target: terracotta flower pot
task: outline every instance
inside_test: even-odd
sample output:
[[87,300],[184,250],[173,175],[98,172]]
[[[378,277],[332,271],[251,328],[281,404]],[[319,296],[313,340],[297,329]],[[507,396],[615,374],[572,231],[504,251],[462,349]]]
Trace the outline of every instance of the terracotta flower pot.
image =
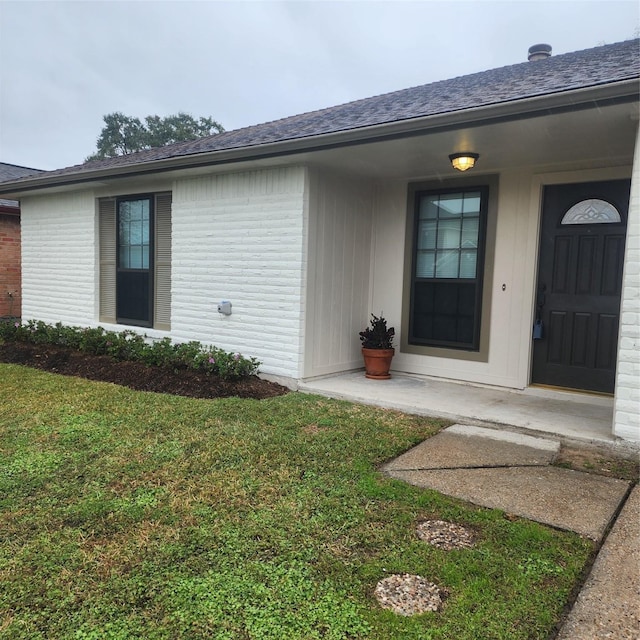
[[367,378],[380,380],[387,379],[391,377],[389,373],[392,359],[395,352],[394,348],[388,349],[372,349],[362,348],[365,365],[365,375]]

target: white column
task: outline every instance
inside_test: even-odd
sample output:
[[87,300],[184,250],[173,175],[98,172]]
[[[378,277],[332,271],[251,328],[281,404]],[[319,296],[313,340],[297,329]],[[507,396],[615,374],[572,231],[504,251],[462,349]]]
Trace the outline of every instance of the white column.
[[638,130],[636,139],[631,188],[631,195],[629,208],[621,305],[621,312],[615,392],[613,430],[614,435],[629,441],[640,442],[640,128]]

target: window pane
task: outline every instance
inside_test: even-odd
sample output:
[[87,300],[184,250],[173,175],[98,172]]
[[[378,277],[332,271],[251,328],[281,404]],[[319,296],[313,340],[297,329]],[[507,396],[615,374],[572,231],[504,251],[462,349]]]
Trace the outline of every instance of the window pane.
[[471,344],[473,340],[474,320],[473,316],[458,316],[457,321],[457,331],[456,340],[460,343],[465,344]]
[[128,247],[124,246],[125,247],[121,246],[119,252],[119,258],[118,263],[120,268],[125,268],[125,269],[129,268],[129,254]]
[[420,199],[420,204],[419,220],[428,219],[433,219],[437,218],[438,214],[438,210],[437,203],[439,198],[437,197],[424,197]]
[[417,254],[416,277],[421,278],[434,278],[435,255],[435,251],[422,251]]
[[129,249],[129,263],[128,268],[137,269],[142,268],[142,248],[138,246],[131,246]]
[[616,223],[621,223],[621,216],[617,209],[610,203],[599,199],[586,199],[572,206],[565,214],[561,222],[562,225],[585,224]]
[[461,251],[460,264],[460,278],[476,278],[477,250],[465,250],[467,249]]
[[464,198],[463,194],[455,193],[457,194],[447,194],[440,197],[439,206],[439,218],[452,217],[460,217],[462,214]]
[[145,209],[148,213],[148,201],[144,200],[139,200],[137,201],[131,201],[127,203],[129,206],[131,213],[131,220],[141,221],[143,220]]
[[480,211],[481,201],[481,194],[478,192],[471,192],[464,195],[464,207],[463,209],[465,217],[468,215],[479,215]]
[[118,241],[120,245],[124,245],[128,244],[129,232],[129,223],[126,216],[120,216],[118,230]]
[[462,231],[462,235],[461,248],[478,248],[479,222],[479,218],[466,218],[463,220]]
[[435,308],[434,304],[435,288],[436,285],[431,282],[421,281],[417,281],[415,287],[415,303],[414,310],[420,314],[429,314],[434,312]]
[[461,219],[457,219],[440,220],[438,227],[438,249],[460,248],[460,239]]
[[142,221],[138,220],[134,220],[129,226],[129,231],[128,244],[133,245],[142,244]]
[[141,267],[144,269],[149,269],[149,249],[148,245],[141,247],[142,257],[142,263]]
[[475,295],[476,293],[476,288],[475,283],[462,283],[458,285],[458,316],[473,317],[475,309],[476,301]]
[[414,296],[414,303],[412,321],[412,335],[420,339],[428,340],[433,338],[432,332],[433,328],[433,314],[435,310],[434,301],[436,285],[429,282],[420,281],[415,283]]
[[125,222],[129,222],[131,218],[130,211],[130,202],[123,202],[119,204],[120,219]]
[[418,250],[427,249],[435,249],[436,245],[436,239],[437,221],[421,221],[419,225],[418,246]]
[[437,252],[436,265],[436,272],[435,274],[437,278],[458,278],[458,270],[459,250],[443,250]]
[[435,339],[447,342],[452,342],[456,341],[456,317],[452,315],[433,314],[433,335]]
[[435,290],[434,313],[443,316],[455,317],[458,310],[458,292],[459,286],[455,283],[437,283]]

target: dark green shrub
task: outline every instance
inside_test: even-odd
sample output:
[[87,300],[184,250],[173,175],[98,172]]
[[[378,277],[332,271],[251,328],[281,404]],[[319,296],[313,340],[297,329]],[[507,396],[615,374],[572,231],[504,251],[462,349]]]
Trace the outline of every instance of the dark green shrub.
[[145,352],[143,356],[145,363],[151,366],[172,366],[175,362],[176,347],[172,342],[170,338],[165,338],[153,342]]
[[35,344],[50,344],[75,349],[95,355],[107,355],[118,361],[126,360],[143,362],[149,366],[159,366],[202,371],[208,374],[218,375],[225,379],[237,379],[254,375],[258,372],[260,362],[254,358],[246,358],[238,353],[231,353],[215,347],[208,347],[196,341],[175,344],[168,338],[152,340],[131,330],[115,331],[107,331],[100,327],[93,328],[66,326],[61,323],[49,325],[41,321],[28,321],[24,323],[12,318],[0,321],[0,341],[25,342]]

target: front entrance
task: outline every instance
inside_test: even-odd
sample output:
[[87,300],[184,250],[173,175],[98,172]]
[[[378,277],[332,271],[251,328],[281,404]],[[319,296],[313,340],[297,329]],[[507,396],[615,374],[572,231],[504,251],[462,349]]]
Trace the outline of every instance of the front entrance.
[[532,382],[567,388],[609,393],[614,392],[621,287],[630,185],[629,179],[603,182],[547,186],[544,191],[536,306],[536,325],[534,331]]

